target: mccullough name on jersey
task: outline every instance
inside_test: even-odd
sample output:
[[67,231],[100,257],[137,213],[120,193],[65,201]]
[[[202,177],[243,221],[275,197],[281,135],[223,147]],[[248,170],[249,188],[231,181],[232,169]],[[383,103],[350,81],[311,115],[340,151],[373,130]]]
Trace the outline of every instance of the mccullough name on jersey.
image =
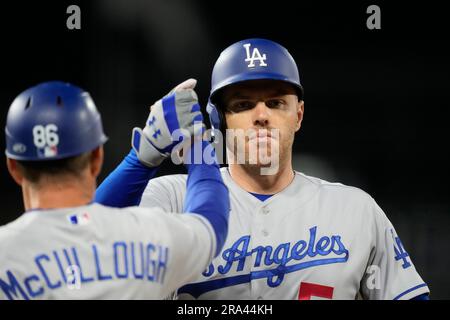
[[93,243],[88,250],[73,247],[60,249],[38,254],[30,260],[31,264],[27,271],[32,270],[37,272],[28,274],[17,274],[7,269],[0,276],[0,288],[8,299],[20,298],[24,299],[35,298],[45,293],[47,289],[55,290],[66,284],[70,288],[80,289],[81,284],[97,281],[119,280],[131,278],[155,283],[164,284],[165,275],[168,264],[169,254],[169,248],[151,243],[117,241],[112,243],[111,247],[104,246],[100,247]]
[[[270,246],[258,246],[252,249],[250,248],[251,236],[247,235],[241,237],[229,248],[224,250],[221,257],[224,263],[217,266],[211,263],[206,271],[201,274],[205,277],[210,277],[217,273],[225,275],[235,268],[236,273],[244,270],[247,259],[253,259],[253,267],[257,268],[262,265],[273,268],[256,271],[252,271],[248,274],[229,277],[197,283],[189,284],[179,289],[178,293],[188,293],[196,298],[207,291],[248,282],[257,279],[266,278],[268,287],[277,287],[282,283],[286,274],[313,267],[322,265],[338,263],[345,263],[349,257],[349,253],[340,235],[322,236],[317,241],[317,225],[309,229],[309,240],[300,240],[294,243],[282,243],[276,247]],[[306,258],[310,258],[305,262]]]

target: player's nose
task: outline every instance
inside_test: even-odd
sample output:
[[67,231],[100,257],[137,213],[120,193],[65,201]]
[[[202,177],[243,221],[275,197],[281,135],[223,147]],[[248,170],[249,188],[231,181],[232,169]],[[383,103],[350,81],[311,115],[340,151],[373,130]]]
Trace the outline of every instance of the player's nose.
[[267,107],[264,101],[259,101],[253,109],[252,108],[253,114],[253,122],[254,126],[257,126],[264,127],[268,126],[270,117],[270,108]]

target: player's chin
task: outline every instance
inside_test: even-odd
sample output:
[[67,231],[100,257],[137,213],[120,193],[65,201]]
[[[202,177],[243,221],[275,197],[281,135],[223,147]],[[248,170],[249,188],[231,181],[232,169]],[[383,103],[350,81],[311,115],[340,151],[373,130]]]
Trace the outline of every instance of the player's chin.
[[259,161],[256,163],[250,162],[246,164],[245,165],[246,168],[251,171],[258,175],[262,175],[266,176],[271,175],[276,175],[279,171],[280,170],[279,161],[274,160],[276,161]]
[[250,139],[246,144],[246,148],[248,153],[254,152],[254,153],[266,151],[267,152],[274,152],[271,150],[278,149],[279,147],[279,140],[275,138],[271,137],[260,137],[262,138],[258,138]]
[[263,168],[272,167],[274,163],[278,163],[278,161],[269,161],[263,160],[261,161],[257,161],[256,163],[251,161],[249,161],[246,163],[246,167],[247,166],[258,168]]

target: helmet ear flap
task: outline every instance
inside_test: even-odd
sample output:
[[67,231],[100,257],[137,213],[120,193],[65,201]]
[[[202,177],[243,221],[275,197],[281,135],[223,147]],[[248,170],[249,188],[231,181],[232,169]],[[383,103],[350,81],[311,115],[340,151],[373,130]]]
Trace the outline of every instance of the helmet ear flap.
[[[210,142],[214,144],[214,147],[220,164],[226,164],[226,143],[225,143],[227,125],[226,124],[226,120],[223,112],[221,108],[217,106],[209,99],[207,105],[206,110],[208,114],[211,128],[211,137]],[[224,135],[221,137],[217,137],[218,134]]]
[[214,142],[215,140],[215,130],[219,130],[220,132],[222,121],[222,117],[216,106],[212,103],[210,99],[209,98],[207,105],[206,110],[209,116],[209,119],[212,131],[211,135],[213,140]]
[[220,115],[215,105],[209,100],[206,109],[208,114],[212,129],[220,129],[220,121],[221,123]]

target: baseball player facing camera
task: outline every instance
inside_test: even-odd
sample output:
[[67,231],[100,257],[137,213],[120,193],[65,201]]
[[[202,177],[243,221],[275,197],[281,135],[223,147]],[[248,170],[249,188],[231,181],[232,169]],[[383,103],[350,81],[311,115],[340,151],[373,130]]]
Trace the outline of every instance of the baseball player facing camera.
[[[189,160],[192,148],[187,147],[183,155],[188,172],[186,199],[181,214],[168,215],[158,208],[112,208],[93,202],[97,179],[103,163],[103,144],[108,140],[103,131],[100,115],[88,92],[70,84],[61,82],[45,82],[22,92],[14,101],[9,109],[5,131],[7,146],[6,152],[8,171],[22,189],[25,213],[16,220],[0,228],[0,299],[161,299],[184,284],[193,281],[222,249],[227,233],[229,209],[228,191],[222,180],[217,162],[207,164],[203,162],[192,164]],[[194,137],[197,126],[201,135],[203,126],[196,93],[185,85],[191,86],[193,80],[188,80],[153,105],[145,129],[134,129],[133,142],[138,156],[130,160],[154,165],[160,163],[179,142],[171,138],[174,131],[181,130],[180,136],[187,142],[194,135],[192,147],[208,148],[208,143]]]
[[[226,143],[228,166],[221,169],[222,177],[230,192],[231,207],[229,233],[222,251],[194,281],[177,289],[178,299],[428,299],[429,289],[419,275],[392,224],[371,196],[357,188],[329,182],[294,171],[292,165],[292,147],[295,133],[300,129],[304,114],[304,93],[296,63],[287,50],[277,43],[264,39],[247,39],[233,44],[223,51],[216,62],[212,73],[211,90],[207,108],[213,129],[226,130]],[[139,205],[143,207],[162,207],[165,212],[178,212],[184,206],[186,175],[170,175],[148,181],[145,175],[156,170],[157,166],[145,169],[144,165],[129,166],[132,151],[117,169],[101,184],[96,194],[97,201],[112,206]],[[213,135],[216,142],[223,140],[219,130],[215,130]]]

